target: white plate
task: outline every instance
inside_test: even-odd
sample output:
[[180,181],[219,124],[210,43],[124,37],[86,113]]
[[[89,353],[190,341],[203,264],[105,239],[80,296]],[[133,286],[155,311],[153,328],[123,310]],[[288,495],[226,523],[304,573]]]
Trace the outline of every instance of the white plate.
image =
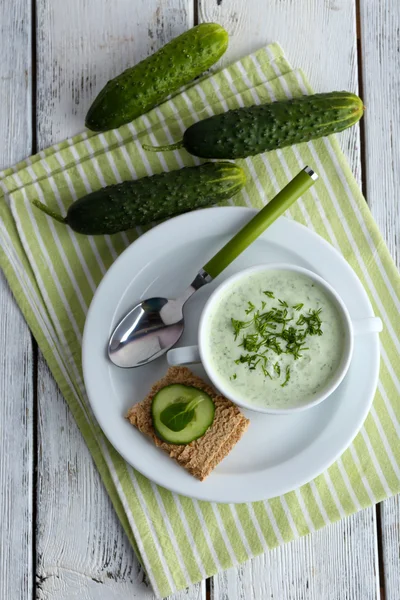
[[[109,440],[128,463],[156,483],[178,493],[204,500],[235,503],[267,499],[287,492],[311,480],[332,464],[349,445],[359,430],[370,408],[377,384],[379,368],[379,347],[378,334],[357,337],[351,366],[345,379],[333,395],[318,406],[298,414],[279,416],[245,412],[251,420],[250,428],[231,453],[204,482],[197,481],[128,423],[124,418],[128,408],[146,395],[151,385],[165,373],[167,366],[165,357],[137,369],[121,369],[111,364],[106,355],[107,341],[117,322],[140,299],[153,296],[176,297],[189,285],[199,268],[255,214],[255,210],[247,208],[219,207],[192,212],[170,220],[145,233],[119,257],[103,279],[92,301],[85,326],[83,345],[83,372],[88,396],[99,423]],[[185,306],[185,331],[179,345],[196,344],[199,316],[206,300],[214,288],[228,276],[251,265],[272,262],[286,262],[305,267],[319,274],[336,289],[344,301],[352,318],[373,317],[373,311],[367,295],[355,274],[343,258],[324,240],[301,225],[282,217],[255,242],[217,279],[197,292]],[[201,376],[205,375],[201,365],[192,369]]]

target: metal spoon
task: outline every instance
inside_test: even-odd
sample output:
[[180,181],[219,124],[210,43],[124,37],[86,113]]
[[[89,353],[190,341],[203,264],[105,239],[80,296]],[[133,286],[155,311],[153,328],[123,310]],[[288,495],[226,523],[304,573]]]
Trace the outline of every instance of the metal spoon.
[[191,284],[178,299],[170,299],[155,297],[141,301],[121,320],[111,335],[108,346],[108,354],[111,361],[119,367],[130,368],[144,365],[163,355],[179,341],[184,329],[183,305],[201,287],[212,281],[218,275],[305,192],[309,189],[318,178],[311,168],[305,167],[253,218],[200,270]]

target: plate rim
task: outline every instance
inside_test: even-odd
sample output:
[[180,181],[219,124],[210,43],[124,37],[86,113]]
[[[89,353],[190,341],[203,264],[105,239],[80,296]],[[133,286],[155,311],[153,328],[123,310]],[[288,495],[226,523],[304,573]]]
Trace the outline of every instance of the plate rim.
[[[266,500],[294,490],[311,481],[334,464],[337,460],[350,445],[361,429],[372,405],[379,380],[380,355],[378,334],[374,334],[377,342],[374,347],[374,374],[368,401],[364,403],[364,408],[351,435],[337,450],[326,465],[310,476],[300,477],[295,484],[288,488],[283,485],[272,495],[253,495],[236,500],[215,498],[201,492],[198,487],[191,492],[183,491],[171,481],[167,483],[154,472],[150,474],[138,464],[134,464],[123,448],[119,447],[118,441],[106,432],[105,421],[95,402],[92,401],[90,392],[91,384],[88,380],[89,343],[88,339],[94,313],[103,291],[112,275],[122,260],[126,260],[126,255],[136,250],[138,242],[146,242],[147,238],[153,236],[155,231],[160,232],[162,228],[167,229],[182,220],[195,218],[198,213],[221,213],[226,211],[246,214],[255,214],[259,211],[254,208],[238,206],[230,207],[216,207],[201,209],[183,214],[163,222],[148,230],[139,237],[123,251],[110,267],[98,286],[90,304],[85,323],[82,342],[82,363],[84,382],[90,406],[103,433],[111,444],[127,463],[151,481],[175,493],[205,501],[227,503],[239,503]],[[279,218],[304,231],[318,243],[328,247],[330,251],[336,254],[343,267],[349,271],[364,297],[369,309],[370,317],[374,315],[373,307],[367,293],[357,275],[346,260],[328,241],[306,226],[292,219],[283,216]],[[199,483],[193,478],[193,488]]]

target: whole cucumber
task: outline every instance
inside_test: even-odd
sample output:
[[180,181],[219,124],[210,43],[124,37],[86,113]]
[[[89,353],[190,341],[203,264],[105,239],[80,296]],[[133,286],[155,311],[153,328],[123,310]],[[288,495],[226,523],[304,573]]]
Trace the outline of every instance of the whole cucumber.
[[154,147],[143,145],[146,150],[168,150],[183,147],[191,154],[203,158],[228,159],[243,158],[329,135],[343,130],[355,124],[362,117],[364,108],[362,100],[357,96],[349,92],[332,92],[299,97],[293,99],[231,110],[195,123],[186,130],[182,141],[169,146]]
[[54,212],[38,200],[34,200],[33,204],[45,213],[59,221],[68,225],[77,232],[88,235],[111,234],[171,217],[195,209],[207,207],[232,197],[244,186],[246,179],[243,169],[233,163],[225,162],[214,162],[163,173],[106,187],[80,198],[69,207],[65,218]]
[[95,99],[87,114],[85,124],[90,129],[94,131],[104,131],[118,127],[129,122],[147,112],[180,87],[188,83],[213,65],[223,54],[226,50],[228,45],[228,33],[220,25],[213,23],[203,23],[193,28],[174,39],[155,53],[108,82]]

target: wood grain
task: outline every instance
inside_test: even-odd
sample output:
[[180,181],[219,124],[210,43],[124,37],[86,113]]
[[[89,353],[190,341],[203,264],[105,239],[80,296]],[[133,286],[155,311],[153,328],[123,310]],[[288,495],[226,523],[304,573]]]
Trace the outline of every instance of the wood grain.
[[[39,387],[38,392],[39,421],[38,438],[38,509],[37,562],[38,600],[56,600],[110,600],[120,598],[154,599],[154,595],[120,525],[81,435],[40,354],[38,370]],[[191,25],[193,17],[191,4],[185,2],[144,0],[137,2],[122,0],[113,1],[83,0],[40,0],[37,7],[38,21],[38,67],[37,133],[38,147],[43,148],[83,129],[84,117],[92,100],[108,79],[146,56]],[[201,584],[174,596],[174,600],[200,600],[205,597],[205,585]]]
[[382,559],[384,580],[385,600],[398,600],[400,593],[400,500],[400,496],[396,496],[385,501],[380,506],[381,514],[382,536]]
[[364,103],[367,107],[364,121],[365,135],[366,187],[367,200],[375,219],[398,266],[400,265],[400,205],[398,198],[400,183],[400,141],[398,133],[400,125],[400,106],[398,100],[400,92],[400,75],[399,68],[400,60],[399,47],[400,5],[397,0],[387,0],[384,4],[373,0],[365,0],[360,3],[360,22]]
[[[33,423],[33,363],[31,335],[5,281],[4,276],[0,272],[0,344],[1,348],[0,369],[0,598],[32,598],[33,589],[32,550],[32,527]],[[30,30],[31,18],[30,3],[26,0],[15,0],[11,11],[9,3],[0,1],[0,169],[11,165],[31,153],[31,57]]]
[[[366,114],[364,121],[365,137],[366,192],[368,203],[396,263],[400,268],[400,206],[399,202],[400,176],[400,142],[398,134],[400,127],[400,108],[398,100],[400,92],[400,59],[399,48],[400,6],[397,0],[389,0],[383,4],[370,0],[364,0],[360,5],[360,36],[362,60],[363,91]],[[400,593],[400,499],[396,497],[387,500],[380,505],[381,514],[383,582],[385,593],[385,600],[398,600]]]
[[[244,565],[239,569],[218,575],[212,580],[212,600],[230,600],[268,598],[299,600],[304,598],[330,600],[347,597],[361,600],[378,599],[379,577],[377,549],[374,543],[376,526],[375,509],[371,508],[308,537],[299,540]],[[231,36],[231,45],[224,60],[228,62],[271,41],[280,41],[292,66],[303,68],[316,91],[342,90],[358,91],[355,5],[352,0],[341,0],[317,2],[293,2],[253,0],[251,8],[240,0],[199,0],[199,21],[215,20],[226,27]],[[360,143],[359,127],[353,127],[338,137],[357,179],[361,182]]]
[[38,137],[42,147],[55,143],[84,129],[84,119],[91,102],[109,79],[141,60],[193,24],[193,2],[185,0],[71,0],[37,0],[38,73],[37,96]]

